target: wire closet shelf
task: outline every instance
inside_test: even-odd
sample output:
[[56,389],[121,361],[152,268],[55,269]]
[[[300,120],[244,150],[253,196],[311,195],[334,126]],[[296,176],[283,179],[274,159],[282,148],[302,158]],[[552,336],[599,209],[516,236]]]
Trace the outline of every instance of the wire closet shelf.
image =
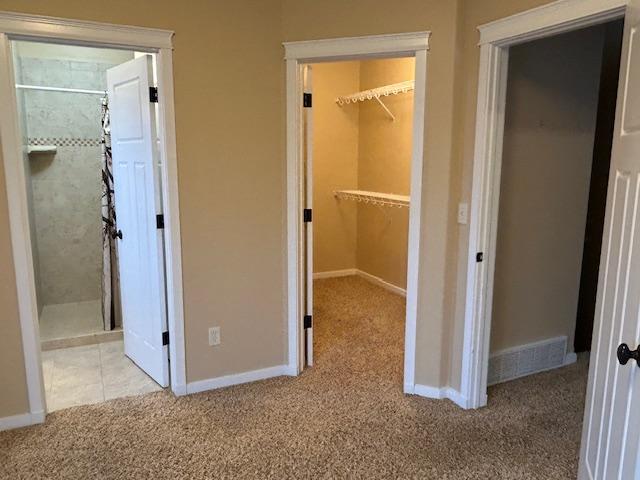
[[341,106],[352,103],[363,102],[369,100],[376,100],[392,121],[395,121],[395,117],[381,99],[383,97],[405,93],[414,90],[415,86],[415,80],[409,80],[407,81],[401,82],[363,91],[348,95],[337,97],[336,102],[339,106]]
[[372,205],[394,207],[398,208],[409,207],[410,201],[410,196],[358,190],[339,190],[334,192],[335,197],[340,200],[349,200]]

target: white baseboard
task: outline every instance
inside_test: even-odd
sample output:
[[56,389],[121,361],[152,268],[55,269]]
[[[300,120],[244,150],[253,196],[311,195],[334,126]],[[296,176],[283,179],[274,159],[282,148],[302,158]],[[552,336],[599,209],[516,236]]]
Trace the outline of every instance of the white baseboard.
[[291,375],[291,368],[287,365],[281,365],[272,367],[219,377],[187,383],[186,388],[186,393],[191,394],[240,384],[252,382],[285,375]]
[[469,404],[468,399],[457,390],[450,387],[446,387],[445,392],[445,398],[447,398],[460,407],[464,409],[469,409]]
[[426,398],[439,399],[445,398],[443,396],[443,389],[441,388],[424,385],[419,384],[415,384],[413,390],[413,394]]
[[406,290],[398,286],[392,284],[378,277],[368,273],[361,270],[357,270],[356,274],[362,278],[385,289],[402,296],[406,297]]
[[412,394],[427,398],[436,399],[448,399],[450,400],[462,408],[467,409],[468,407],[468,400],[460,392],[450,387],[435,387],[418,384],[412,385],[414,386],[405,385],[405,393]]
[[372,283],[392,292],[406,297],[406,290],[398,286],[392,284],[376,276],[358,269],[354,268],[352,269],[348,269],[313,273],[313,279],[322,279],[342,277],[356,275]]
[[577,354],[574,352],[570,352],[565,355],[564,364],[565,365],[569,365],[577,362]]
[[185,396],[187,393],[187,388],[186,384],[180,384],[178,385],[171,385],[171,389],[174,395],[177,396]]
[[333,278],[349,276],[356,275],[357,273],[357,269],[353,268],[351,269],[347,269],[331,271],[319,272],[313,274],[313,279],[320,279]]
[[297,365],[282,365],[283,371],[282,375],[291,376],[297,376],[301,373],[298,370]]
[[0,431],[8,430],[28,426],[39,424],[43,423],[45,418],[45,412],[44,411],[40,412],[32,413],[27,413],[6,417],[0,418]]

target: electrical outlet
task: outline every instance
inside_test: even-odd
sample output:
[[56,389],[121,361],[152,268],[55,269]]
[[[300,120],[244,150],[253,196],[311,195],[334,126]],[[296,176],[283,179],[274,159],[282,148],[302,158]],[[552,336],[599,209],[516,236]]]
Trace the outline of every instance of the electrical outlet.
[[209,328],[208,333],[209,345],[212,346],[220,345],[221,341],[220,327],[213,327]]
[[459,224],[466,225],[468,222],[468,204],[466,203],[461,203],[458,205],[458,209],[457,220]]

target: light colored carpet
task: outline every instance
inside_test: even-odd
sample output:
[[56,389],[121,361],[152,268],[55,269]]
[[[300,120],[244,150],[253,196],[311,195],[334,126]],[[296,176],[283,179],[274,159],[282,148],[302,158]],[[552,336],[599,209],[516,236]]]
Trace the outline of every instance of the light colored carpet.
[[575,479],[587,372],[586,362],[493,387],[490,391],[489,407],[476,411],[463,411],[449,401],[436,401],[401,394],[404,299],[354,277],[317,281],[315,326],[316,336],[316,365],[297,378],[284,377],[181,398],[162,392],[59,411],[48,416],[46,425],[0,433],[0,477],[11,479],[57,478],[66,479],[307,478],[540,479]]

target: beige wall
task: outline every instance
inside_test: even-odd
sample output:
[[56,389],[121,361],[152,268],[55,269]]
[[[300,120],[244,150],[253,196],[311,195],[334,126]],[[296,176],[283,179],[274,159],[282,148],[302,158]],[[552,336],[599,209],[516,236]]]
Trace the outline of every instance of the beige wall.
[[[428,30],[432,32],[427,89],[427,108],[421,248],[422,252],[418,313],[416,382],[428,385],[459,385],[467,230],[454,222],[457,201],[468,199],[473,148],[478,59],[477,25],[543,4],[549,0],[397,0],[390,9],[388,0],[327,0],[239,0],[231,6],[223,0],[194,0],[185,5],[168,0],[132,2],[121,0],[0,0],[0,10],[6,10],[175,30],[175,71],[178,168],[182,222],[187,378],[191,381],[280,364],[286,359],[285,325],[285,243],[284,77],[282,41],[289,41]],[[0,299],[2,303],[1,370],[2,388],[0,417],[27,408],[18,323],[15,286],[6,215],[6,194],[2,181],[0,191],[0,249]],[[207,345],[206,328],[221,324],[223,344],[214,349]]]
[[356,268],[356,249],[357,205],[352,202],[338,202],[332,193],[336,190],[356,188],[358,181],[358,151],[359,107],[352,105],[342,108],[335,103],[336,96],[349,94],[359,90],[360,80],[360,61],[317,64],[313,66],[313,157],[314,263],[314,272],[324,272]]
[[568,350],[572,351],[575,328],[599,89],[601,58],[605,27],[599,26],[514,47],[510,51],[507,91],[507,103],[503,152],[491,336],[491,352],[559,336],[568,336]]
[[6,201],[4,169],[0,168],[0,183],[2,192],[0,198],[0,225],[4,226],[0,230],[0,417],[10,416],[23,413],[28,411],[28,401],[22,344],[18,311],[10,234],[8,227],[8,213]]
[[[391,121],[377,102],[364,102],[360,104],[359,153],[358,168],[358,188],[362,190],[409,195],[411,170],[413,114],[413,92],[386,97],[382,100],[395,116],[395,121]],[[402,288],[406,288],[408,225],[409,210],[405,208],[377,208],[369,205],[359,204],[358,210],[357,253],[357,268]],[[360,89],[364,90],[399,82],[414,79],[416,61],[412,58],[361,61]]]

